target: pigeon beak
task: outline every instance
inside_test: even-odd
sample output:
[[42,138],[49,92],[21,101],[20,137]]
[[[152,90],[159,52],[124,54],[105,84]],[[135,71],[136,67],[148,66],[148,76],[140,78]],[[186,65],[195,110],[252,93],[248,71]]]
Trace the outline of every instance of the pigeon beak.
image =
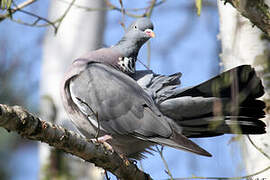
[[149,29],[147,29],[144,31],[149,37],[154,38],[155,36],[155,32],[154,34],[153,30]]

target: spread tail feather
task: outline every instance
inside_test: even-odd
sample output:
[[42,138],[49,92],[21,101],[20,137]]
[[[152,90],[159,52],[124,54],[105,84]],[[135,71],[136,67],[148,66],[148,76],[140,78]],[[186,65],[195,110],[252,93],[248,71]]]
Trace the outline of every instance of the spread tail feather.
[[226,134],[262,134],[266,132],[265,129],[265,123],[255,118],[247,117],[243,117],[225,116],[223,117],[211,117],[201,118],[186,120],[181,122],[181,125],[183,129],[182,133],[186,136],[191,138],[202,137],[209,137],[221,135]]
[[[261,134],[265,133],[265,123],[258,119],[265,117],[264,107],[265,109],[265,102],[255,99],[261,97],[264,93],[264,89],[260,80],[252,67],[248,65],[244,65],[232,69],[221,74],[205,82],[193,87],[182,89],[175,89],[174,94],[159,104],[159,107],[162,113],[176,122],[183,130],[182,134],[188,137],[210,137],[229,133],[256,134]],[[234,127],[239,127],[238,131],[233,130]]]

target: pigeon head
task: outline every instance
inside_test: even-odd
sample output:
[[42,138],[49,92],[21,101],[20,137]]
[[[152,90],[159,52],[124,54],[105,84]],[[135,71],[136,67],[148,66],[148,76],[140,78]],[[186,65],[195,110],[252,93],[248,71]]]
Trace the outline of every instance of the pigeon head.
[[127,30],[127,31],[124,36],[125,38],[138,42],[144,43],[151,38],[155,37],[155,35],[153,31],[154,27],[150,19],[148,18],[139,18],[131,24]]
[[146,42],[151,38],[155,37],[155,35],[153,31],[154,27],[153,24],[149,18],[139,18],[130,25],[127,30],[123,37],[123,38],[114,46],[119,49],[122,54],[126,57],[137,57],[138,52],[142,45]]

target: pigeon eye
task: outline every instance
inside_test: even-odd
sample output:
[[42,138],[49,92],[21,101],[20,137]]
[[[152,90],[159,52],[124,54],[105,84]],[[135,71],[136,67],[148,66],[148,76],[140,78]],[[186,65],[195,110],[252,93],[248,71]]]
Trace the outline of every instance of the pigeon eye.
[[135,24],[134,28],[137,29],[137,26]]

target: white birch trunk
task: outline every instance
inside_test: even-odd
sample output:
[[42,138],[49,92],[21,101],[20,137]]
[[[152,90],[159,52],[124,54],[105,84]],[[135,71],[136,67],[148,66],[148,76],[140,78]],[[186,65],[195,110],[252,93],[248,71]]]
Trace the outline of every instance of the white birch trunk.
[[[43,45],[43,56],[42,73],[40,89],[41,97],[47,96],[47,98],[41,98],[41,113],[45,119],[53,119],[53,104],[56,108],[56,122],[66,125],[68,121],[68,118],[63,108],[60,97],[60,83],[64,73],[74,59],[87,52],[101,47],[103,40],[103,32],[105,24],[105,11],[97,11],[87,12],[84,10],[74,7],[72,7],[63,21],[57,34],[55,36],[52,28],[48,28]],[[76,179],[102,179],[101,170],[96,168],[90,164],[74,158],[68,157],[68,160],[64,161],[69,164],[69,174]],[[62,1],[51,1],[49,12],[49,19],[54,20],[61,16],[67,8],[69,4]],[[44,179],[44,169],[48,168],[50,156],[50,148],[45,144],[40,144],[40,164],[41,169],[40,174],[41,174],[40,179]],[[100,0],[77,0],[75,4],[96,8],[105,8],[105,2]],[[70,3],[72,0],[68,0]]]
[[[266,75],[264,71],[268,66],[266,61],[268,60],[270,51],[269,50],[269,43],[261,38],[263,33],[256,27],[252,27],[252,25],[248,19],[242,16],[228,3],[224,6],[224,1],[217,0],[218,4],[220,19],[220,33],[219,37],[221,41],[222,47],[221,60],[225,70],[229,69],[236,66],[243,64],[251,64],[256,70],[259,75],[264,79]],[[257,172],[267,167],[270,163],[269,159],[266,158],[257,150],[254,147],[248,140],[244,135],[241,141],[242,147],[242,152],[246,170],[247,175]],[[269,133],[264,135],[255,135],[251,137],[255,144],[268,154],[270,154],[270,137]],[[259,179],[266,178],[266,179],[270,178],[270,171],[267,171],[251,178],[258,178]],[[269,99],[269,86],[267,80],[263,80],[264,86],[267,85],[266,90],[266,94],[264,98]],[[265,122],[269,121],[269,117],[264,119]],[[266,129],[269,130],[269,124]]]

